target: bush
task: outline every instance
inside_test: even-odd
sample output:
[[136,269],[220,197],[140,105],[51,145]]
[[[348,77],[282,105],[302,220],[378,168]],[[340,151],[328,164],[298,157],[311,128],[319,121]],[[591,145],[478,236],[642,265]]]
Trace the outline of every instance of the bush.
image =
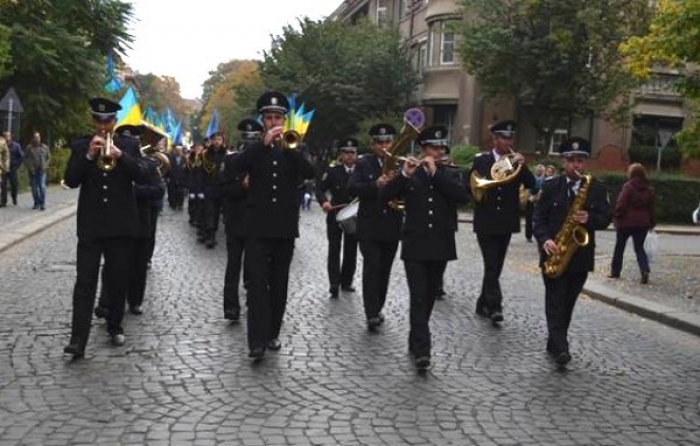
[[449,157],[454,160],[455,164],[463,168],[470,168],[474,157],[482,150],[478,147],[469,145],[456,145],[451,148]]
[[[657,223],[677,223],[686,224],[691,223],[691,213],[697,206],[700,195],[700,180],[674,175],[650,175],[650,180],[655,193],[655,207],[654,212]],[[626,179],[625,174],[614,172],[616,173],[598,173],[594,176],[605,183],[609,192],[611,207],[615,205],[617,197]]]
[[51,150],[51,158],[49,166],[49,171],[47,177],[47,184],[58,184],[63,178],[64,172],[65,172],[70,155],[70,150],[62,148],[55,148]]

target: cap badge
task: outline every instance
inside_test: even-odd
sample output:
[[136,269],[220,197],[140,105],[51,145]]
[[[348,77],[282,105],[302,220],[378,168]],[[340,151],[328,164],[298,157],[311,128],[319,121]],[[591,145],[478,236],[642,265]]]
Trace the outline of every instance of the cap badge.
[[346,146],[351,147],[353,146],[352,141],[348,140],[346,144]]
[[383,127],[379,129],[379,134],[384,135],[388,132],[387,131],[386,128]]
[[278,99],[276,97],[272,97],[271,100],[271,104],[273,105],[277,105],[278,103]]
[[251,124],[247,124],[246,127],[246,131],[252,131],[252,126]]
[[442,132],[438,130],[435,134],[436,138],[440,139],[441,137],[442,139]]
[[574,150],[578,150],[579,148],[579,144],[578,142],[574,142],[572,145],[572,149]]
[[107,111],[106,110],[105,104],[99,104],[98,107],[98,111],[103,112]]
[[509,132],[513,130],[513,126],[510,124],[508,124],[506,129],[508,130],[506,131],[510,131]]

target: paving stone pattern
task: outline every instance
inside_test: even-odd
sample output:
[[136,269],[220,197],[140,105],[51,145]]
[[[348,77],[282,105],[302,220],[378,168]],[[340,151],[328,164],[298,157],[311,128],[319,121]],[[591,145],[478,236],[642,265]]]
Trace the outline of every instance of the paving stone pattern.
[[0,259],[2,283],[0,323],[0,445],[86,445],[91,444],[218,445],[700,445],[700,344],[697,338],[587,299],[580,301],[571,330],[573,361],[566,370],[557,370],[544,351],[545,329],[542,280],[533,264],[533,247],[515,236],[503,279],[506,321],[500,330],[474,316],[474,302],[480,286],[482,264],[470,225],[462,225],[459,234],[460,260],[449,265],[446,281],[449,298],[436,304],[432,325],[434,337],[433,367],[425,377],[417,374],[407,352],[407,291],[402,262],[396,261],[386,311],[387,321],[378,334],[367,333],[363,317],[359,276],[357,294],[342,293],[338,300],[328,300],[325,267],[325,222],[318,208],[303,212],[290,283],[290,298],[280,352],[269,352],[263,362],[255,366],[247,357],[245,322],[233,326],[222,319],[222,293],[225,258],[224,242],[211,251],[196,243],[184,214],[165,211],[159,226],[158,242],[142,317],[126,315],[127,344],[120,348],[109,345],[103,321],[95,323],[86,359],[71,362],[61,352],[69,337],[71,296],[75,272],[75,224],[72,218],[4,252]]

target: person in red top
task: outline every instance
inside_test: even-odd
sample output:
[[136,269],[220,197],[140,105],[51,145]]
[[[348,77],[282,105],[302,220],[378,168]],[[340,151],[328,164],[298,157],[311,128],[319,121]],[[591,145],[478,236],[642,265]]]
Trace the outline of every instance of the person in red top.
[[628,238],[632,237],[637,260],[641,274],[641,284],[648,283],[650,270],[648,258],[644,248],[644,244],[648,231],[655,227],[655,223],[653,210],[654,206],[654,193],[648,182],[644,167],[638,163],[632,163],[628,169],[628,180],[623,186],[617,200],[614,212],[614,222],[616,229],[616,243],[612,260],[609,278],[619,278],[622,268],[624,252]]

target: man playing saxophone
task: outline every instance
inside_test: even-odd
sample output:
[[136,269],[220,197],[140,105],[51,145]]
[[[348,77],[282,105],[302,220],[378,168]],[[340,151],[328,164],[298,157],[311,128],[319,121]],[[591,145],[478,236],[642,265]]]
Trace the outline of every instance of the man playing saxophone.
[[590,151],[590,143],[583,138],[571,138],[561,144],[559,150],[563,159],[564,175],[543,183],[541,196],[535,207],[533,218],[534,233],[540,248],[540,264],[545,287],[545,308],[548,332],[546,349],[558,365],[565,366],[571,359],[568,340],[568,330],[576,301],[587,279],[588,272],[594,270],[595,231],[605,229],[612,220],[606,187],[599,181],[593,180],[590,175],[581,175]]

